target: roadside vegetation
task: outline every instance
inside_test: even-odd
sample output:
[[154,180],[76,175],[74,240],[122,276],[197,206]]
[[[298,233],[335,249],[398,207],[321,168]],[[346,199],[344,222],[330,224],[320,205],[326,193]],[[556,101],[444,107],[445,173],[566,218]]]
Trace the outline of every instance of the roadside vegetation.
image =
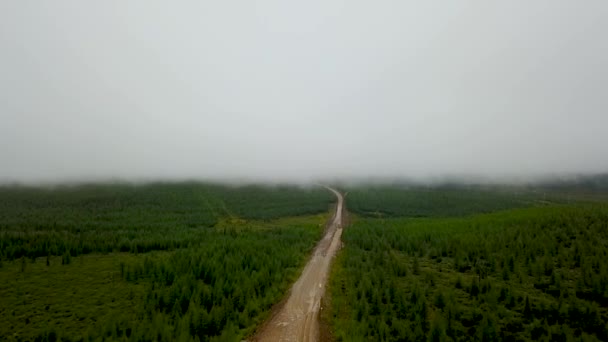
[[[366,192],[352,192],[347,196],[350,210],[360,213],[343,233],[344,247],[333,265],[329,288],[330,305],[323,317],[331,324],[337,341],[498,341],[544,340],[551,341],[590,340],[608,340],[608,268],[605,263],[608,252],[608,205],[600,202],[591,203],[551,204],[545,200],[537,201],[530,195],[506,197],[504,192],[496,194],[472,193],[441,190],[400,194],[395,191],[374,190],[376,197],[365,197]],[[381,215],[372,214],[375,207],[393,207]],[[444,205],[426,205],[430,198]],[[411,208],[400,209],[406,201]],[[477,211],[494,213],[473,214]]]
[[307,190],[291,187],[228,187],[195,183],[176,184],[124,185],[86,185],[50,189],[10,187],[0,189],[0,322],[0,340],[140,340],[233,341],[241,339],[266,318],[272,305],[279,301],[297,275],[324,228],[332,195],[323,189]]

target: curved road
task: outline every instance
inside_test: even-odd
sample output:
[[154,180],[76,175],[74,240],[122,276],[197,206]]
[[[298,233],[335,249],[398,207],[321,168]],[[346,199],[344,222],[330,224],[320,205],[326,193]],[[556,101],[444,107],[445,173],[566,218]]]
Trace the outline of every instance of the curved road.
[[331,188],[326,188],[334,193],[338,200],[335,214],[324,237],[317,245],[310,260],[305,267],[300,277],[293,285],[289,297],[283,306],[264,324],[259,332],[254,336],[253,341],[318,341],[319,335],[318,317],[320,308],[320,302],[325,290],[328,277],[331,260],[340,246],[340,239],[342,232],[342,219],[343,197],[339,192]]

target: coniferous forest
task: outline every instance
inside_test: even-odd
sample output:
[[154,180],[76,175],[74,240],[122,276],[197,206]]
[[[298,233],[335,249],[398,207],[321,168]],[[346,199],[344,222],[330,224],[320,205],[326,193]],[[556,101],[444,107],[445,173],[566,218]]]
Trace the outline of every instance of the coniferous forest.
[[[324,314],[337,341],[535,341],[608,340],[608,268],[605,262],[608,252],[608,205],[601,201],[568,203],[564,196],[555,196],[556,201],[536,200],[529,194],[511,195],[478,192],[459,195],[455,190],[425,190],[412,193],[406,190],[382,192],[377,189],[351,190],[352,197],[356,198],[353,222],[343,233],[344,247],[334,263],[330,283],[329,309]],[[398,208],[380,217],[377,211],[360,208]],[[443,198],[445,205],[428,206],[428,198]],[[409,202],[410,206],[399,211],[398,203]],[[484,212],[494,213],[474,214],[471,208]]]
[[[51,188],[14,186],[0,188],[0,337],[10,341],[99,341],[106,340],[153,341],[239,341],[250,336],[289,291],[324,229],[333,197],[326,189],[288,186],[226,186],[192,182],[186,183],[59,185]],[[343,247],[334,260],[321,318],[330,331],[329,338],[338,341],[535,341],[608,340],[608,269],[604,262],[608,254],[608,207],[604,197],[583,191],[515,188],[459,187],[430,187],[420,188],[376,186],[343,189],[350,218],[342,236]]]
[[252,186],[238,187],[191,183],[160,183],[144,185],[84,185],[47,188],[3,187],[0,193],[0,340],[68,341],[111,340],[163,341],[168,340],[234,341],[244,337],[267,316],[272,306],[280,300],[296,277],[323,230],[333,198],[325,189],[305,189],[289,186]]

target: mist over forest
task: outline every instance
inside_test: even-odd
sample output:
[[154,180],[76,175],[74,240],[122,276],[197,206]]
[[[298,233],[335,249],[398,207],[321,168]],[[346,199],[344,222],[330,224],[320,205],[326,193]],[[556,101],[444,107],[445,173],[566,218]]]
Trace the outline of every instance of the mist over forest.
[[266,341],[608,341],[608,65],[608,2],[604,0],[422,1],[381,0],[231,1],[58,0],[54,1],[0,1],[0,341],[178,341],[205,342]]

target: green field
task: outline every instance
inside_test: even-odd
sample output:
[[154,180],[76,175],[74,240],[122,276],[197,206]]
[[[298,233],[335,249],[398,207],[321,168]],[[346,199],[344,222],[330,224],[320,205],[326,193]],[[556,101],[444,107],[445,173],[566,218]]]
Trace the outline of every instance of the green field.
[[64,186],[50,189],[17,187],[0,187],[0,340],[171,340],[236,341],[248,334],[267,316],[272,305],[282,299],[324,229],[332,194],[323,189],[303,189],[288,186],[268,187],[259,186],[233,187],[195,183],[159,184],[134,186],[125,184]]
[[[332,328],[337,341],[496,341],[546,340],[551,341],[588,340],[608,340],[608,268],[604,262],[608,253],[608,205],[600,202],[589,203],[559,204],[554,202],[575,202],[565,196],[555,194],[553,204],[543,198],[535,199],[533,193],[521,193],[434,189],[412,190],[376,189],[350,190],[348,197],[349,210],[359,213],[343,234],[344,247],[334,263],[330,280],[330,295],[329,308],[323,316]],[[387,208],[378,215],[376,208]]]

